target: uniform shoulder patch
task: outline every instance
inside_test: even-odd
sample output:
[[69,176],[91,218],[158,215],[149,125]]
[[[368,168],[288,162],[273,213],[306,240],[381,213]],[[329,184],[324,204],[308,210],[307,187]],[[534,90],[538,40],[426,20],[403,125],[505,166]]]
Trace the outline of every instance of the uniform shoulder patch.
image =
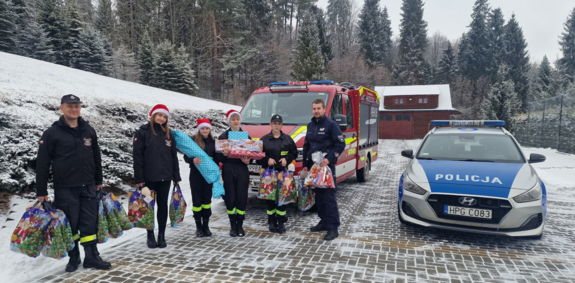
[[344,142],[344,140],[343,135],[338,135],[338,138],[340,142]]

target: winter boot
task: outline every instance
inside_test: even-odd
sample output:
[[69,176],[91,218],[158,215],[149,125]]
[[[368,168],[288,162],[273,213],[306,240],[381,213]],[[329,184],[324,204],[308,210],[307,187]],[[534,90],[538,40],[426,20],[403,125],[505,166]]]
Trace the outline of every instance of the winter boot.
[[157,243],[159,248],[166,248],[167,246],[167,244],[165,240],[165,233],[164,231],[160,231],[158,235],[158,239]]
[[97,245],[98,244],[94,245],[94,252],[96,259],[99,259],[97,260],[102,261],[102,257],[101,259],[100,254],[97,248]]
[[243,228],[243,222],[245,218],[245,216],[243,215],[238,215],[237,222],[237,236],[240,237],[244,237],[246,233],[245,232]]
[[158,247],[158,245],[155,239],[154,232],[153,230],[147,230],[147,246],[152,249]]
[[79,250],[79,241],[77,240],[76,239],[74,248],[70,251],[69,250],[68,255],[70,258],[68,263],[66,266],[65,271],[68,272],[73,272],[77,270],[79,265],[81,262]]
[[95,255],[95,245],[97,244],[93,243],[95,244],[84,245],[85,257],[83,265],[84,268],[94,268],[100,270],[107,270],[111,268],[112,266],[110,263],[102,260],[98,260]]
[[201,218],[196,218],[195,222],[196,224],[196,237],[205,237],[204,228],[202,224]]
[[329,229],[320,222],[316,226],[310,227],[310,231],[313,232],[328,231]]
[[237,219],[237,215],[233,214],[229,214],[230,226],[230,233],[229,233],[231,237],[236,237],[238,236],[237,231],[237,222],[236,224]]
[[209,217],[203,217],[203,227],[204,235],[207,237],[212,236],[212,234],[209,228]]
[[329,241],[330,241],[338,237],[339,235],[337,228],[336,230],[328,230],[327,234],[324,236],[324,240]]
[[275,214],[270,214],[272,215],[268,215],[268,219],[269,231],[273,233],[276,233],[278,230],[278,224],[277,219]]
[[285,234],[286,232],[285,224],[287,221],[287,216],[283,215],[284,216],[279,216],[278,214],[277,218],[278,224],[277,232],[280,234]]

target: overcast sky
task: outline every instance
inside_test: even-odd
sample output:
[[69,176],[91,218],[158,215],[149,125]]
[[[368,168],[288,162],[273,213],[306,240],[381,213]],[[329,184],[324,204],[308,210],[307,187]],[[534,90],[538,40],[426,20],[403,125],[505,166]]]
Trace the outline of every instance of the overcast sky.
[[[545,54],[552,63],[561,56],[559,45],[559,37],[563,30],[563,26],[575,5],[575,0],[489,0],[490,8],[501,8],[506,22],[514,12],[528,45],[527,48],[532,61],[540,62]],[[438,31],[446,36],[452,41],[460,37],[462,33],[466,32],[471,21],[472,8],[476,0],[424,0],[424,19],[428,24],[428,37]],[[394,36],[399,35],[399,27],[402,0],[380,0],[380,7],[386,6],[390,18]],[[326,10],[329,0],[318,0],[318,6]],[[362,8],[364,0],[353,0],[359,12]]]

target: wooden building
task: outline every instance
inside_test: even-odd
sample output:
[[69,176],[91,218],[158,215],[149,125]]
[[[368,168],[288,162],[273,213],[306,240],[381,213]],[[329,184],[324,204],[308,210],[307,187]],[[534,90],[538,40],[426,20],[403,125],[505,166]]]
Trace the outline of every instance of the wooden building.
[[452,107],[449,84],[444,85],[423,85],[401,86],[376,86],[375,89],[381,98],[379,112],[379,139],[419,139],[424,137],[430,129],[429,123],[433,120],[449,120],[452,115],[462,114]]

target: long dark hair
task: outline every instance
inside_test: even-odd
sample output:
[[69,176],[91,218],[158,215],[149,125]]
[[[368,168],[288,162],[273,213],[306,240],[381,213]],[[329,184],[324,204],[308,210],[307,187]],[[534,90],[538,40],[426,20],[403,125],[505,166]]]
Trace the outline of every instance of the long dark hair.
[[[201,147],[203,149],[205,149],[205,144],[203,140],[203,136],[201,134],[199,129],[196,134],[193,137],[193,139],[197,145]],[[210,139],[213,141],[215,141],[214,137],[212,136],[211,129],[210,132],[208,135],[208,139]]]
[[[170,129],[168,124],[169,118],[166,114],[166,123],[160,126],[162,129],[166,134],[167,139],[170,139]],[[149,121],[152,132],[155,135],[157,135],[154,128],[154,122],[156,115],[160,114],[159,113],[155,113],[150,117],[150,121]]]

